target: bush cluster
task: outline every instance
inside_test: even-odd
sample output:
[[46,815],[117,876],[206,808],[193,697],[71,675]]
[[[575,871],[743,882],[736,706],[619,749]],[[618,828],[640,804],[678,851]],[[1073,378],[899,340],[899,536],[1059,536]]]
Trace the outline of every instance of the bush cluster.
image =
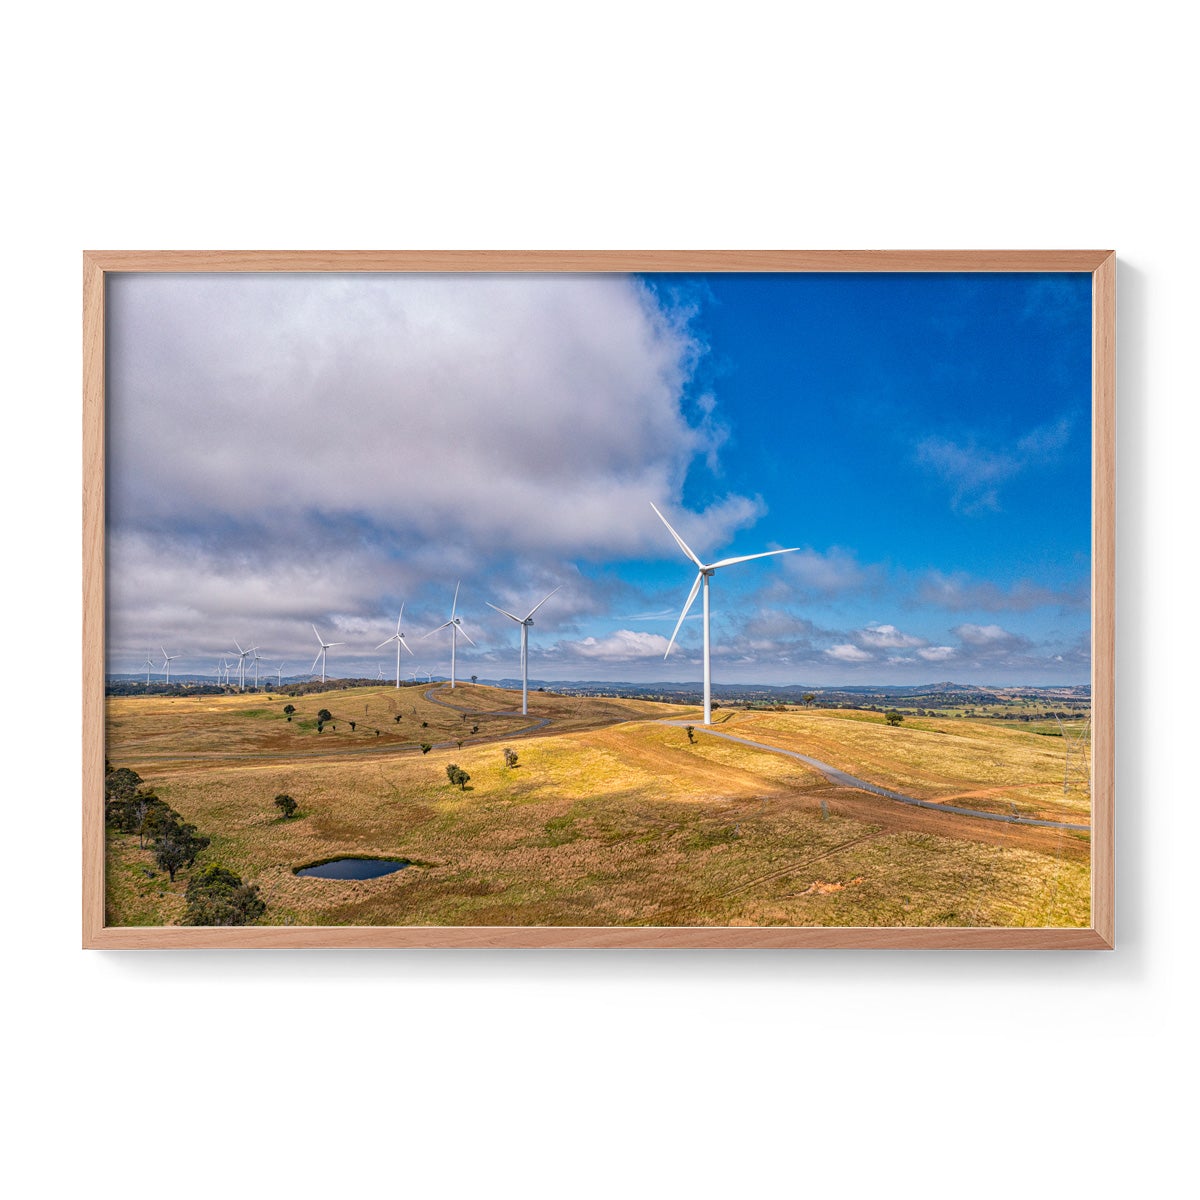
[[265,902],[259,897],[257,886],[244,883],[240,876],[214,862],[204,867],[190,878],[186,892],[187,911],[183,919],[184,925],[199,926],[241,926],[254,921],[266,911]]

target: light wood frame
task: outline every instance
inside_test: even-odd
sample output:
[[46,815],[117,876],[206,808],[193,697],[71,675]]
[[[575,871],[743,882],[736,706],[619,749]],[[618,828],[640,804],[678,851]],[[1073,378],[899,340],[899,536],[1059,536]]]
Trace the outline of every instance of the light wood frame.
[[[1114,945],[1115,285],[1116,259],[1114,251],[722,251],[96,251],[83,254],[83,942],[84,948],[519,947],[1005,949],[1109,949]],[[1092,419],[1092,835],[1090,928],[614,927],[105,927],[104,922],[105,835],[103,810],[105,631],[105,279],[112,272],[354,272],[358,271],[469,272],[1086,272],[1092,276],[1093,400]]]

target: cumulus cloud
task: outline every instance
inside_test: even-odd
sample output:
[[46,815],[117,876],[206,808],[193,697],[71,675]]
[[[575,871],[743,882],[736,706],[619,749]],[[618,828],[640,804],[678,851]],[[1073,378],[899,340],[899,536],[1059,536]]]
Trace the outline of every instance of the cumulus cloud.
[[996,624],[982,625],[967,623],[956,627],[953,631],[965,645],[977,654],[993,655],[1006,654],[1027,650],[1030,645],[1029,640]]
[[826,656],[839,662],[855,664],[874,660],[874,656],[866,650],[849,643],[844,643],[827,648],[824,652]]
[[930,435],[920,440],[915,447],[916,462],[931,471],[950,487],[952,508],[967,514],[999,510],[1001,486],[1029,468],[1053,463],[1070,440],[1072,426],[1069,418],[1063,417],[1046,425],[1033,429],[1018,438],[1011,447],[996,448],[982,445],[974,438],[955,441],[941,435]]
[[857,633],[856,637],[861,645],[878,649],[893,649],[906,648],[924,645],[925,639],[912,635],[902,633],[896,626],[889,624],[870,625]]
[[917,654],[927,662],[945,662],[954,658],[958,652],[953,647],[942,645],[938,646],[927,646],[917,650]]
[[[499,538],[516,549],[602,556],[643,552],[658,547],[644,513],[676,494],[691,460],[714,452],[723,435],[708,400],[690,424],[680,400],[700,350],[684,318],[666,309],[637,281],[623,276],[168,276],[119,276],[110,289],[109,479],[111,520],[152,526],[218,518],[253,524],[270,537],[278,522],[299,512],[366,520],[402,539],[454,536],[474,546]],[[761,511],[754,499],[732,496],[689,522],[696,540],[719,546]]]
[[558,644],[558,652],[566,658],[615,662],[654,657],[662,658],[666,653],[669,642],[667,638],[660,635],[622,629],[604,638],[588,637],[578,641],[565,641]]

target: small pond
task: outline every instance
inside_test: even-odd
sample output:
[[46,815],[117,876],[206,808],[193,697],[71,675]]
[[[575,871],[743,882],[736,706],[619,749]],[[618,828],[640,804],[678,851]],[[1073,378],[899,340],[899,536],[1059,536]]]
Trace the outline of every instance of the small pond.
[[410,865],[407,860],[385,859],[343,858],[325,863],[296,869],[295,874],[299,876],[343,880],[362,880],[375,878],[396,872]]

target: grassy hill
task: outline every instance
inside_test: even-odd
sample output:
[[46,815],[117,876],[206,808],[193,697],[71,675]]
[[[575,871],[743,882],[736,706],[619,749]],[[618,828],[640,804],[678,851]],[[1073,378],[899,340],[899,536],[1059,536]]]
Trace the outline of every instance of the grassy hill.
[[[519,715],[519,694],[481,686],[353,689],[299,697],[110,698],[107,758],[139,772],[164,800],[213,839],[201,861],[220,861],[259,886],[272,924],[1087,925],[1089,908],[1088,834],[1017,826],[914,809],[830,783],[799,761],[662,724],[661,718],[698,720],[697,709],[633,700],[531,694],[529,719]],[[1062,795],[1062,744],[1023,728],[967,719],[912,721],[890,729],[878,715],[834,710],[729,713],[717,728],[806,754],[908,794],[967,806],[1085,823],[1088,797],[1077,787]],[[111,924],[169,924],[182,916],[186,871],[171,885],[133,836],[109,834],[108,919]],[[416,865],[368,882],[297,878],[295,867],[341,855],[403,857]],[[298,816],[285,821],[272,802],[283,791],[299,801]],[[445,768],[454,762],[471,775],[466,790],[450,785]],[[333,718],[318,734],[315,714],[328,708]],[[519,753],[516,769],[504,765],[505,746]]]

